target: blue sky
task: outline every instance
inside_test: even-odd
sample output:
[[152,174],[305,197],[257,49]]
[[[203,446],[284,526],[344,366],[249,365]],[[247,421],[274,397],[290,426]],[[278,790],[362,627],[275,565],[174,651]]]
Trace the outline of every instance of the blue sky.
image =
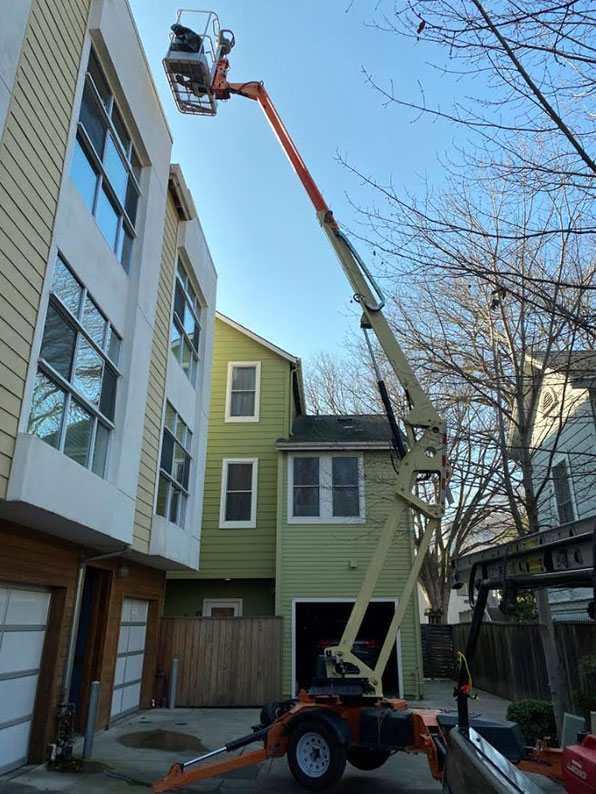
[[[304,360],[318,351],[340,352],[345,335],[358,327],[358,315],[351,301],[350,290],[306,196],[256,103],[237,96],[220,105],[216,118],[201,118],[177,113],[160,62],[167,48],[169,26],[174,22],[178,1],[131,0],[134,15],[174,138],[173,161],[180,163],[194,198],[218,273],[218,309]],[[423,176],[436,183],[442,178],[437,156],[450,147],[452,129],[424,120],[413,122],[413,115],[396,106],[384,107],[382,97],[365,82],[363,67],[403,97],[416,97],[418,78],[445,95],[450,91],[425,62],[432,55],[423,42],[409,43],[371,27],[376,4],[370,0],[217,0],[212,9],[218,13],[222,27],[233,29],[236,37],[229,76],[230,81],[262,80],[338,221],[350,227],[357,217],[345,195],[357,204],[371,203],[370,193],[336,161],[338,151],[364,172],[412,193],[418,192]],[[370,262],[368,251],[360,252]]]

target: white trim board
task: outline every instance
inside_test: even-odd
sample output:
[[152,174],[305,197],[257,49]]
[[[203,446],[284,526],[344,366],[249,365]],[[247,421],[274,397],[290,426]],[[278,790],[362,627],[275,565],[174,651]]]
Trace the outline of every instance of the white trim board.
[[[258,492],[258,458],[224,458],[222,461],[222,466],[220,500],[219,529],[248,529],[256,527],[257,506]],[[226,503],[228,463],[252,464],[251,518],[247,521],[226,521],[225,517]]]
[[[296,686],[296,661],[295,654],[296,632],[296,604],[301,603],[355,603],[356,597],[297,597],[291,599],[291,690],[290,695],[292,698],[297,697]],[[401,636],[401,628],[397,635],[396,642],[397,670],[398,675],[399,695],[400,699],[404,697],[404,691]],[[374,597],[370,599],[370,603],[393,603],[396,609],[399,600],[398,598],[388,597]]]
[[[229,361],[227,368],[226,395],[225,404],[225,414],[224,418],[226,423],[252,423],[260,421],[260,405],[261,383],[261,361]],[[251,415],[231,416],[231,406],[232,384],[233,370],[235,368],[243,368],[255,367],[255,390],[254,413]]]
[[294,364],[298,363],[299,359],[286,351],[273,344],[249,329],[236,322],[230,318],[217,311],[216,312],[216,318],[227,324],[268,349]]

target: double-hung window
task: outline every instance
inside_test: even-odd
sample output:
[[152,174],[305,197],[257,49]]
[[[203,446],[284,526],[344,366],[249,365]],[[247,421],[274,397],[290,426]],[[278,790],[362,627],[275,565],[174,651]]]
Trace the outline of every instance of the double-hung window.
[[558,520],[561,524],[567,523],[575,520],[576,515],[573,492],[570,480],[567,458],[563,458],[552,466],[552,474],[553,490],[556,504]]
[[258,459],[224,459],[223,464],[220,515],[220,528],[254,528],[256,524],[258,465]]
[[226,422],[259,422],[261,362],[229,362],[228,369],[225,415]]
[[171,350],[192,384],[196,385],[199,357],[200,329],[200,303],[190,280],[179,259],[176,277],[171,335]]
[[189,495],[189,483],[190,475],[192,434],[190,430],[168,401],[166,407],[163,433],[156,509],[156,513],[181,527],[185,525],[187,499]]
[[91,50],[85,81],[71,170],[71,177],[82,198],[94,216],[106,240],[126,270],[129,268],[140,190],[141,165],[109,85],[104,76],[95,53]]
[[364,520],[364,495],[361,457],[352,455],[297,455],[290,458],[289,497],[289,520],[295,523],[357,523]]
[[29,419],[28,432],[34,434],[101,477],[105,474],[110,434],[113,427],[121,339],[93,299],[59,256],[55,265]]

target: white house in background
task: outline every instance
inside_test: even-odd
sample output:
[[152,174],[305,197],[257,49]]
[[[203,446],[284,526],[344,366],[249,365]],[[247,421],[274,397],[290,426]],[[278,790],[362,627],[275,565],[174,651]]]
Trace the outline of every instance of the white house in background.
[[[532,446],[535,450],[533,458],[533,479],[537,489],[547,480],[539,498],[539,519],[541,528],[545,529],[577,520],[596,516],[596,351],[576,351],[550,354],[533,422]],[[592,597],[589,588],[551,590],[550,599],[554,619],[588,619],[586,609]],[[531,371],[541,370],[543,365],[536,355]]]

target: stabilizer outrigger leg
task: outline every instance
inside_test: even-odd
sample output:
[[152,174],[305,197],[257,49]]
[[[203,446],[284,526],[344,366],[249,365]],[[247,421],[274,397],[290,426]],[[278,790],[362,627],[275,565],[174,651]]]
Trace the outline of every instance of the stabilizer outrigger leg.
[[[266,760],[269,756],[266,739],[270,729],[266,727],[232,741],[221,747],[185,762],[177,762],[172,765],[166,775],[152,785],[152,789],[157,792],[162,792],[183,786],[202,779],[213,777]],[[265,740],[265,746],[261,749],[226,760],[210,763],[194,769],[190,769],[201,762],[226,752],[232,752],[260,740]]]

